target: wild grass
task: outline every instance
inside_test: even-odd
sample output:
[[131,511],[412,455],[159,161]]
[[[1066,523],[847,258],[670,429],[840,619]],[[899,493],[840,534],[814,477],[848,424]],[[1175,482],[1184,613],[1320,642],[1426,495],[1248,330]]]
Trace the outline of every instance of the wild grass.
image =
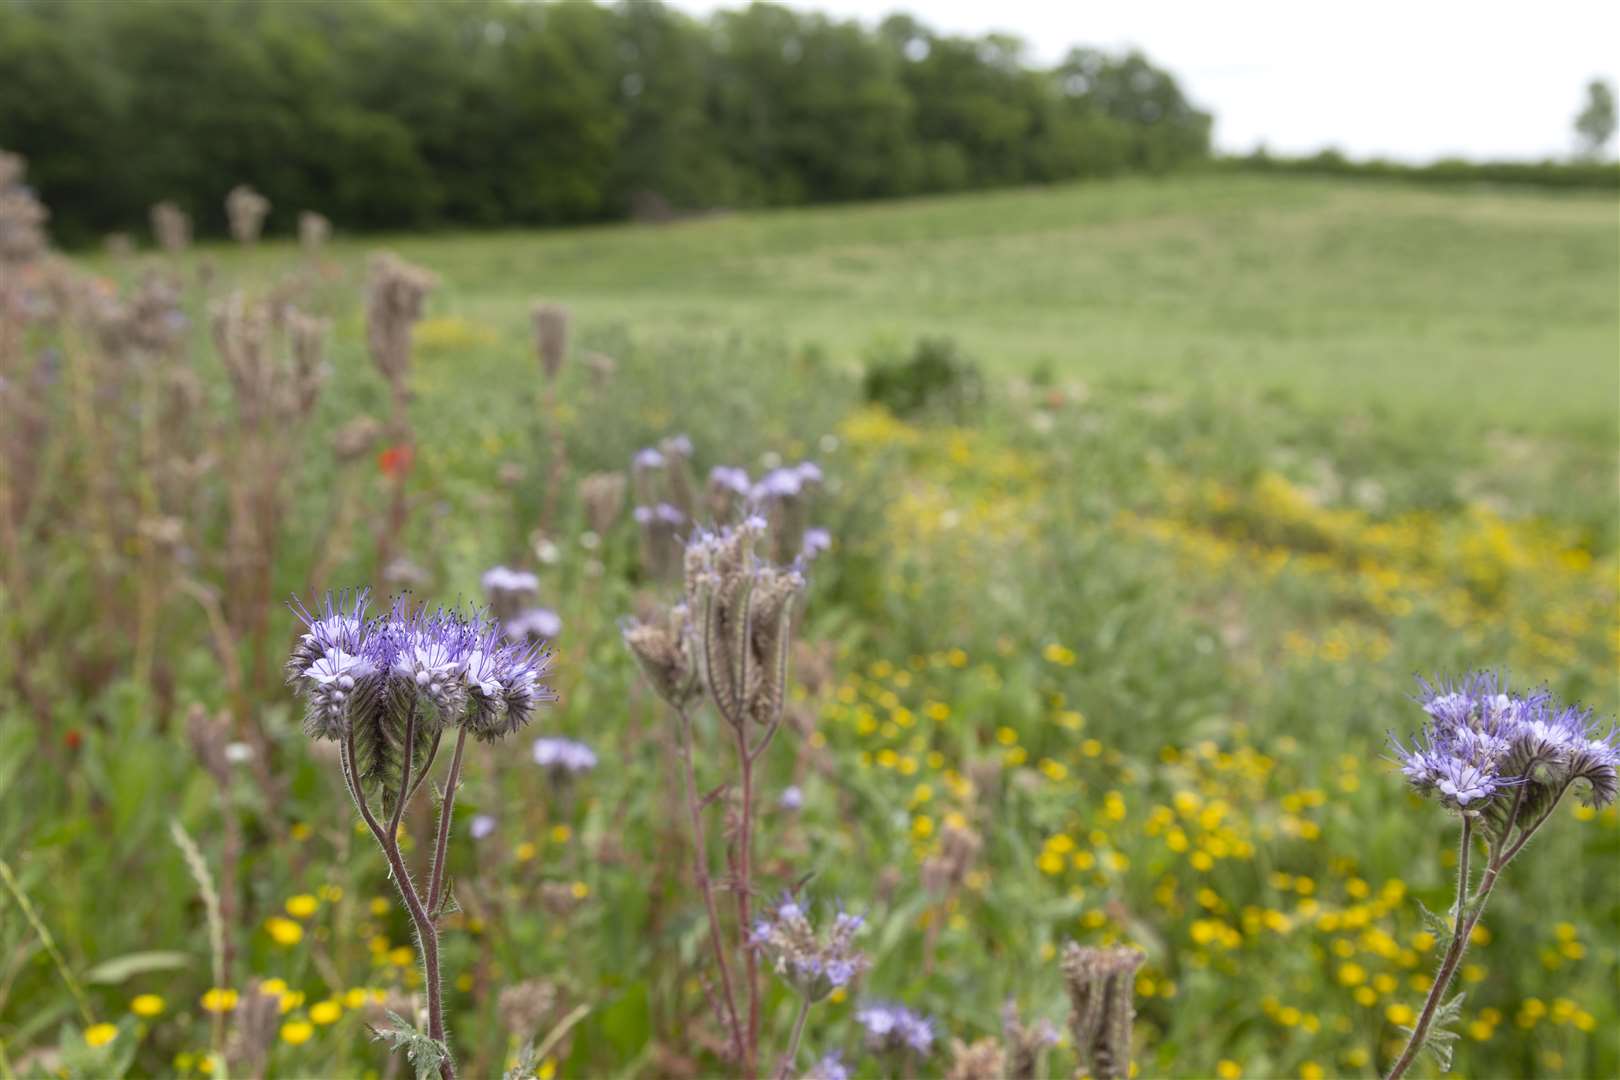
[[[538,718],[537,733],[587,742],[599,763],[558,784],[527,755],[471,744],[447,860],[460,910],[444,918],[445,1016],[464,1075],[492,1075],[523,1054],[540,1076],[706,1076],[724,1067],[727,1036],[710,1003],[709,918],[694,884],[679,731],[623,650],[619,617],[678,595],[646,572],[629,508],[581,492],[583,476],[627,471],[636,450],[684,433],[696,473],[814,459],[827,479],[811,510],[834,544],[811,568],[781,734],[758,768],[754,879],[762,901],[797,882],[864,915],[868,973],[811,1010],[799,1063],[839,1050],[860,1076],[879,1075],[855,1014],[863,1003],[897,1000],[939,1024],[927,1076],[1003,1029],[1003,1011],[1064,1026],[1063,945],[1139,947],[1134,1053],[1141,1076],[1366,1076],[1391,1065],[1439,957],[1414,900],[1445,910],[1455,843],[1385,758],[1384,732],[1413,727],[1412,673],[1498,666],[1613,715],[1620,639],[1614,451],[1617,263],[1611,201],[1513,192],[1431,192],[1332,182],[1219,176],[557,234],[399,238],[390,245],[440,278],[415,329],[408,385],[389,386],[366,359],[361,242],[339,238],[315,256],[276,244],[175,256],[194,328],[203,323],[197,266],[212,263],[214,296],[306,267],[305,305],[332,321],[329,374],[280,483],[270,595],[382,581],[376,526],[433,601],[475,600],[492,564],[529,567],[562,624],[553,672],[561,701]],[[154,588],[150,649],[127,640],[123,586],[71,531],[46,527],[0,598],[0,855],[86,993],[88,1018],[11,896],[0,908],[0,1064],[29,1076],[103,1046],[129,1049],[136,1074],[218,1075],[216,1015],[246,1039],[247,1004],[273,997],[262,1066],[273,1075],[401,1074],[365,1032],[422,996],[411,932],[375,846],[357,832],[333,763],[308,747],[290,693],[272,685],[232,689],[207,613],[190,593]],[[1596,812],[1567,807],[1495,894],[1464,964],[1460,1075],[1600,1076],[1620,1071],[1618,815]],[[987,371],[987,403],[967,416],[898,418],[860,402],[860,364],[925,334],[950,336]],[[237,821],[233,971],[220,987],[199,887],[169,832],[178,819],[219,876],[232,846]],[[200,470],[186,528],[213,526],[164,567],[205,580],[228,533],[227,472]],[[534,300],[568,306],[572,344],[550,391],[534,354]],[[197,375],[200,416],[234,416],[229,378],[199,333],[176,362]],[[761,978],[761,1067],[788,1046],[798,1003],[783,982]],[[329,438],[359,415],[390,416],[409,466],[380,444],[342,464]],[[711,791],[732,766],[723,728],[702,715],[693,719],[696,791]],[[131,461],[67,443],[65,476],[117,487]],[[432,819],[425,804],[403,815],[402,858],[425,867]],[[214,756],[191,708],[242,724]],[[1045,1053],[1051,1076],[1077,1063],[1067,1042]],[[273,614],[267,636],[290,644],[296,622]],[[133,278],[130,261],[99,256],[94,269]],[[58,500],[64,523],[95,508]],[[252,672],[248,639],[229,652]]]

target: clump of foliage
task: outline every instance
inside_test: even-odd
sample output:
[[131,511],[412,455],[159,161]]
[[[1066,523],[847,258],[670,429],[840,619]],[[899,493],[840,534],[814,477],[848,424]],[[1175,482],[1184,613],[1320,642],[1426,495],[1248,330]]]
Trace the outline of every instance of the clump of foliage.
[[957,421],[965,420],[983,401],[983,381],[977,365],[963,356],[953,339],[942,337],[925,337],[918,340],[910,355],[902,359],[880,360],[868,368],[862,385],[867,403],[882,406],[898,416],[909,417],[928,412],[937,412]]

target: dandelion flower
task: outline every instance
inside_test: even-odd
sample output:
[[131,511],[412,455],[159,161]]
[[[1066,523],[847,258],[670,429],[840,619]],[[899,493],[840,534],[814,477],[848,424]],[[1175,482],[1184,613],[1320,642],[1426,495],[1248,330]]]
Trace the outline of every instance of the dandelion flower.
[[215,987],[210,989],[203,994],[200,1000],[201,1007],[208,1012],[216,1014],[229,1012],[235,1008],[240,997],[235,989]]
[[118,1034],[117,1026],[107,1023],[98,1023],[87,1028],[84,1033],[84,1040],[91,1047],[98,1048],[107,1044],[114,1040]]
[[164,999],[159,995],[147,993],[138,995],[130,1001],[130,1011],[138,1016],[145,1018],[156,1017],[164,1011],[165,1005]]
[[290,1045],[297,1046],[306,1042],[314,1035],[314,1026],[307,1021],[303,1020],[293,1020],[283,1024],[280,1030],[281,1039]]

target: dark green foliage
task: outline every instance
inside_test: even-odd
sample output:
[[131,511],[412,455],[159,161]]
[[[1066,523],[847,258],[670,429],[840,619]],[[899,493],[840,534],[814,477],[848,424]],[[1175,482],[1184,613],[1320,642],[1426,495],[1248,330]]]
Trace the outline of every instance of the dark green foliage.
[[697,20],[651,2],[607,5],[477,0],[428,4],[367,0],[327,4],[268,4],[237,0],[62,5],[30,0],[0,0],[0,146],[27,156],[60,243],[81,243],[105,231],[139,229],[152,202],[171,199],[193,215],[200,235],[225,233],[224,191],[248,182],[273,202],[267,233],[291,233],[299,210],[319,210],[344,229],[582,222],[638,214],[660,217],[712,208],[864,199],[1169,168],[1207,155],[1210,118],[1188,104],[1172,78],[1140,57],[1078,51],[1054,71],[1031,66],[1016,39],[940,37],[909,18],[891,19],[878,29],[762,3]]
[[1246,172],[1343,176],[1447,185],[1476,184],[1499,184],[1564,189],[1620,190],[1620,165],[1595,160],[1522,162],[1476,162],[1450,158],[1423,165],[1413,165],[1379,159],[1353,160],[1335,149],[1325,149],[1313,155],[1300,157],[1275,157],[1261,148],[1248,155],[1223,158],[1219,164],[1224,168]]
[[867,370],[863,386],[865,398],[870,403],[880,405],[901,416],[912,416],[928,410],[941,410],[955,420],[961,421],[981,403],[983,396],[981,375],[976,365],[961,356],[957,345],[950,338],[924,338],[918,340],[910,356],[902,360],[878,361]]

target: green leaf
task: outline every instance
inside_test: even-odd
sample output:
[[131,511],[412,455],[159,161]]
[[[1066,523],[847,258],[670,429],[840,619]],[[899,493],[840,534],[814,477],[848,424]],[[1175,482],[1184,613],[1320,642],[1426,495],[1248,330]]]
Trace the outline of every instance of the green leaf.
[[386,1042],[393,1053],[404,1049],[408,1060],[414,1067],[417,1080],[431,1080],[438,1075],[443,1064],[450,1057],[445,1043],[434,1039],[391,1010],[387,1014],[393,1026],[385,1028],[371,1028],[373,1041]]
[[1439,940],[1447,940],[1455,933],[1452,923],[1447,919],[1435,913],[1419,900],[1418,904],[1425,927]]
[[91,969],[85,976],[87,982],[101,984],[119,984],[136,975],[150,972],[176,970],[187,967],[193,958],[185,952],[159,950],[127,954],[104,962]]

